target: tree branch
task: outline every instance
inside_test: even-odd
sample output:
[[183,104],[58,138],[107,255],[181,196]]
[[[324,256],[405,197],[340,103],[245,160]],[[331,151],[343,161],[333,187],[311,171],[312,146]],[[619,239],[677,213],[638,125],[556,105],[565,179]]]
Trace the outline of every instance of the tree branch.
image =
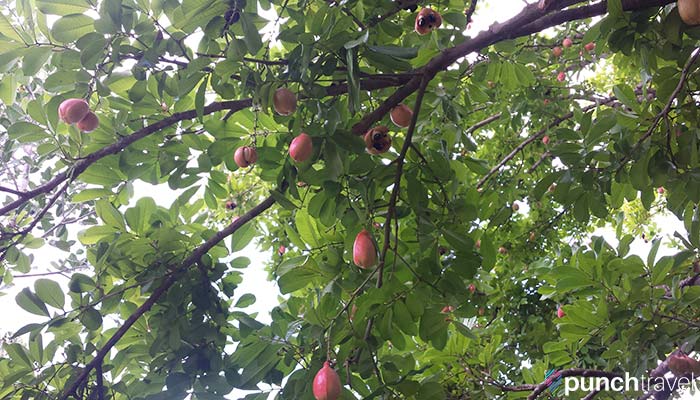
[[[556,119],[547,126],[526,139],[521,143],[488,172],[477,184],[477,188],[481,187],[497,172],[517,155],[521,151],[528,145],[543,136],[548,131],[574,116],[574,112],[570,112]],[[610,103],[616,100],[615,96],[602,100],[596,104],[586,107],[581,111],[586,112],[602,105]]]
[[[492,25],[487,31],[482,32],[477,36],[458,45],[445,50],[433,58],[416,72],[425,72],[433,77],[437,72],[445,70],[451,65],[467,55],[481,50],[499,41],[530,35],[541,30],[570,21],[584,19],[607,13],[607,2],[603,1],[592,5],[561,11],[565,7],[584,2],[586,0],[561,0],[553,2],[544,10],[540,9],[537,3],[528,4],[522,12],[505,22]],[[418,89],[420,79],[414,78],[388,98],[374,111],[366,115],[352,127],[352,133],[360,135],[367,131],[370,126],[383,118],[385,114]],[[629,11],[670,4],[675,0],[623,0],[623,9]]]
[[[167,277],[161,284],[136,311],[129,316],[119,328],[107,341],[92,360],[83,368],[79,376],[63,391],[60,400],[65,400],[76,392],[87,379],[91,371],[99,365],[117,342],[122,338],[141,316],[151,309],[158,299],[168,291],[177,281],[182,273],[198,262],[202,256],[224,239],[234,233],[242,226],[268,209],[275,203],[274,197],[270,196],[256,206],[210,238],[197,248],[176,268],[175,272]],[[285,191],[287,184],[285,180],[280,187],[281,191]]]

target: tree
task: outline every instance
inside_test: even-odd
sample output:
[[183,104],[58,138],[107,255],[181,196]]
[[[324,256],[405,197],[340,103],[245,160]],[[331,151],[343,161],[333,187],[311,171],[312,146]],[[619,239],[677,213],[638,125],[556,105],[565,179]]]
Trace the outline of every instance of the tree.
[[[39,252],[61,251],[53,267],[71,279],[66,290],[48,275],[20,292],[14,301],[37,318],[4,342],[0,365],[0,398],[98,399],[221,398],[235,389],[255,390],[247,399],[268,398],[262,382],[279,389],[278,399],[311,399],[313,377],[327,359],[333,362],[344,386],[342,398],[539,398],[552,387],[546,371],[557,370],[562,377],[665,376],[669,357],[697,348],[700,269],[700,137],[697,125],[699,29],[683,23],[672,0],[543,0],[526,6],[515,17],[468,36],[461,34],[487,1],[443,1],[175,0],[3,0],[0,14],[1,132],[0,266],[5,284],[30,271]],[[238,292],[242,269],[266,267],[284,295],[266,325],[244,310],[256,297]],[[68,98],[86,99],[99,120],[99,128],[87,133],[59,120],[59,104]],[[656,257],[661,244],[650,216],[667,211],[684,223],[685,232],[676,232],[670,256]],[[150,197],[133,198],[136,181],[172,188],[173,205],[162,208]],[[365,228],[373,241],[361,251],[376,251],[376,264],[360,269],[353,262],[353,240]],[[429,5],[441,14],[442,25],[425,36],[413,32],[418,9]],[[368,154],[364,135],[384,125],[393,143],[387,153]],[[311,159],[296,163],[287,154],[290,141],[304,131],[312,138]],[[289,116],[272,111],[278,88],[291,89],[299,103]],[[274,255],[268,266],[254,265],[239,251],[252,241]],[[414,112],[405,129],[391,124],[389,112],[403,102]],[[243,169],[234,163],[235,150],[249,145],[258,160]],[[640,234],[653,243],[646,259],[628,252]],[[631,394],[665,400],[675,392],[652,387]],[[596,226],[613,228],[618,244],[590,234]],[[578,391],[587,398],[618,398],[615,392]]]

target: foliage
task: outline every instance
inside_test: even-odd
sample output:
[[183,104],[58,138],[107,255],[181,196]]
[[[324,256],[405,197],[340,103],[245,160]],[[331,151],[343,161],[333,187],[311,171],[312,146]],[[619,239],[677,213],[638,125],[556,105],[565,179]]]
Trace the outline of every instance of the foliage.
[[[545,1],[528,5],[513,18],[477,33],[467,23],[496,2],[443,0],[429,4],[443,16],[443,26],[423,37],[412,31],[419,1],[225,0],[4,0],[0,1],[1,146],[0,269],[5,286],[37,266],[37,254],[58,254],[51,266],[71,279],[66,289],[49,276],[22,290],[14,301],[37,319],[4,341],[0,365],[0,398],[221,399],[235,389],[252,390],[247,399],[264,399],[273,387],[280,399],[311,399],[311,380],[327,358],[335,362],[344,387],[343,398],[537,398],[548,369],[570,369],[657,376],[665,372],[667,355],[698,347],[696,263],[700,246],[700,131],[697,126],[699,28],[683,25],[671,0]],[[261,268],[240,252],[251,242],[273,255],[267,269],[283,294],[267,325],[245,310],[265,293],[240,293],[245,268]],[[636,235],[658,231],[649,218],[665,208],[683,222],[684,231],[676,233],[672,255],[656,257],[662,240],[653,237],[647,257],[629,253]],[[86,98],[101,121],[98,129],[87,134],[58,121],[58,105],[67,98]],[[352,265],[353,239],[364,228],[371,232],[378,250],[378,266],[365,270]],[[360,134],[377,125],[387,125],[394,142],[391,152],[370,156]],[[271,101],[276,88],[289,87],[301,100],[291,116],[275,115]],[[290,141],[303,131],[313,138],[312,160],[295,164],[287,154]],[[134,197],[135,184],[167,185],[173,204],[161,207],[152,197]],[[387,112],[402,101],[416,112],[408,129],[394,127]],[[259,158],[253,168],[239,169],[232,158],[240,146],[255,146]],[[617,244],[590,234],[597,225],[616,230]],[[550,51],[568,36],[575,43],[556,58]],[[567,316],[555,318],[560,303]]]

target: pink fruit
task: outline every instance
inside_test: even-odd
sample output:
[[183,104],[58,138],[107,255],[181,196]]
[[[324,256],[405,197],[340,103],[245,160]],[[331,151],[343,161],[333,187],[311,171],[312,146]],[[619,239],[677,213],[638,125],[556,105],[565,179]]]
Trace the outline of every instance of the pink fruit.
[[663,187],[659,187],[658,189],[657,187],[657,193],[662,194],[664,194],[665,190]]
[[689,374],[693,374],[697,375],[700,371],[700,362],[684,354],[674,354],[668,358],[668,364],[669,368],[673,374],[677,377],[685,376]]
[[80,120],[77,124],[78,129],[84,132],[90,132],[96,129],[99,125],[99,120],[95,113],[89,110],[84,118]]
[[557,76],[557,80],[560,82],[562,82],[566,79],[566,75],[565,72],[561,71],[563,72],[559,72]]
[[562,45],[564,48],[568,48],[572,46],[573,45],[573,41],[569,38],[567,37],[562,41]]
[[297,162],[303,162],[307,160],[311,155],[313,151],[313,146],[311,138],[307,133],[302,133],[293,139],[290,145],[289,152],[292,159]]
[[341,391],[341,386],[340,379],[336,371],[331,368],[329,362],[325,361],[323,366],[317,373],[313,381],[312,391],[316,400],[336,400],[339,398]]
[[403,128],[409,126],[413,115],[413,111],[405,104],[402,103],[391,109],[390,114],[391,121],[396,125]]
[[563,50],[561,47],[557,46],[552,49],[552,53],[554,57],[559,57],[562,55],[563,51]]
[[77,98],[72,98],[64,101],[59,105],[58,112],[59,118],[65,122],[69,124],[73,124],[78,122],[82,120],[88,114],[89,110],[89,106],[86,100]]
[[376,250],[374,243],[372,240],[371,236],[367,230],[364,229],[356,236],[353,247],[353,260],[355,264],[361,268],[369,268],[375,265],[377,257]]
[[280,245],[278,249],[278,253],[280,256],[284,255],[286,251],[286,247],[284,245]]
[[286,116],[290,115],[296,111],[297,105],[297,100],[296,96],[293,92],[286,88],[280,88],[275,91],[273,98],[273,107],[276,112],[281,115]]
[[239,148],[235,150],[234,159],[235,163],[241,168],[247,167],[253,164],[257,161],[257,153],[254,147],[244,146]]
[[449,305],[442,307],[441,313],[449,313],[454,311],[454,307],[450,305]]
[[544,135],[546,136],[543,136],[542,141],[543,144],[548,145],[550,140],[550,139],[548,135]]
[[476,288],[474,284],[472,283],[473,284],[469,284],[468,288],[469,292],[473,294],[476,290]]
[[590,52],[594,50],[596,46],[597,45],[593,42],[588,42],[584,47],[587,52]]
[[558,318],[562,318],[566,315],[562,307],[560,305],[557,310],[557,316]]

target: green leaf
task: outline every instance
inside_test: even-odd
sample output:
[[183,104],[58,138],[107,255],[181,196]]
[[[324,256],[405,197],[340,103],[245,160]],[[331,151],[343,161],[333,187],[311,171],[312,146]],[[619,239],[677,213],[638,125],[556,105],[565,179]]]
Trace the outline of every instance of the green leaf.
[[249,293],[245,293],[247,294],[242,295],[236,303],[234,307],[239,308],[244,308],[249,306],[255,303],[256,299],[255,295]]
[[51,33],[54,39],[62,43],[72,43],[84,35],[89,33],[94,32],[94,20],[89,16],[82,14],[69,14],[58,19],[53,25],[51,29]]
[[85,0],[36,0],[37,8],[43,13],[47,14],[62,15],[78,13],[82,13],[90,8],[90,4]]
[[65,296],[59,284],[49,279],[39,279],[34,283],[36,294],[42,301],[51,306],[58,309],[63,309],[65,302]]
[[16,303],[23,309],[28,312],[37,315],[44,316],[48,317],[50,315],[47,308],[45,303],[35,294],[28,288],[24,288],[15,298]]
[[110,201],[104,200],[100,200],[95,203],[95,211],[98,216],[108,225],[115,228],[119,229],[121,231],[126,231],[126,226],[122,214],[116,209]]
[[100,328],[102,324],[102,317],[99,311],[98,311],[92,307],[87,307],[81,314],[79,318],[81,322],[88,330],[92,331],[96,330]]
[[251,15],[247,13],[241,13],[240,18],[244,35],[243,39],[250,53],[254,55],[262,48],[262,40],[259,32],[257,28],[253,22]]
[[372,51],[378,53],[394,57],[405,59],[410,59],[415,58],[418,54],[418,48],[410,47],[388,46],[378,46],[368,45],[367,48]]

